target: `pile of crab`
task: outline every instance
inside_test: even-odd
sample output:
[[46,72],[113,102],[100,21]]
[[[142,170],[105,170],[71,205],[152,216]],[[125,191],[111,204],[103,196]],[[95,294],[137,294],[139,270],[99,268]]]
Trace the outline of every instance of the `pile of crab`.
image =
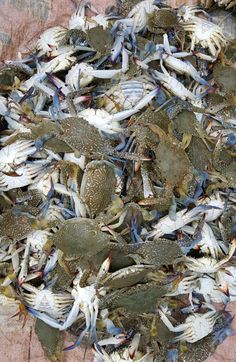
[[[78,338],[66,351],[86,343],[93,348],[95,362],[152,361],[203,361],[228,336],[235,332],[230,325],[233,317],[227,310],[227,304],[236,299],[236,268],[234,255],[236,246],[235,186],[236,182],[235,154],[236,150],[236,68],[236,50],[232,35],[223,21],[216,25],[217,16],[198,7],[186,6],[174,10],[159,1],[147,0],[138,3],[124,2],[119,12],[112,8],[107,15],[101,15],[88,3],[81,5],[71,17],[67,26],[56,26],[43,32],[31,54],[20,54],[18,60],[6,61],[0,72],[0,257],[1,293],[15,298],[37,319],[35,328],[50,357],[60,352],[60,332],[66,330]],[[234,1],[218,1],[219,5],[234,6]],[[234,21],[234,13],[221,10]]]

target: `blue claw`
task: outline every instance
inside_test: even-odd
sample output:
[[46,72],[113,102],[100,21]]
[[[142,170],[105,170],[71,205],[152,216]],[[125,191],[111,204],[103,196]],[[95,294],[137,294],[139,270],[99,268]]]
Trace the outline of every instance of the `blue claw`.
[[71,345],[67,347],[64,348],[63,351],[68,351],[72,350],[76,348],[76,344],[72,344],[74,345]]
[[161,107],[165,102],[167,97],[166,96],[162,89],[160,87],[157,95],[154,100],[155,103]]
[[149,43],[148,41],[146,45],[145,43],[145,51],[147,56],[154,54],[156,51],[156,46],[155,42],[151,41],[149,41]]
[[28,312],[32,315],[37,318],[40,317],[41,313],[35,309],[30,307],[27,307]]
[[210,83],[203,78],[199,76],[200,77],[195,77],[195,80],[200,83],[200,84],[208,87],[211,88]]
[[20,104],[26,100],[27,99],[28,99],[32,98],[36,95],[32,93],[34,93],[34,87],[30,87],[29,89],[25,94],[19,101],[19,105]]
[[124,332],[125,331],[121,328],[115,326],[113,322],[109,319],[106,319],[106,329],[109,334],[113,336],[116,336]]
[[133,139],[132,141],[132,137],[130,137],[126,144],[126,147],[124,148],[124,152],[127,152],[129,148],[132,143]]
[[225,338],[236,334],[236,330],[235,332],[231,327],[225,327],[215,333],[213,340],[217,345],[222,344],[225,339]]
[[74,344],[67,347],[63,349],[63,351],[67,351],[75,349],[77,347],[81,346],[82,341],[85,335],[89,330],[91,334],[92,333],[94,341],[94,343],[101,352],[100,346],[98,344],[98,340],[96,330],[96,328],[91,326],[89,327],[85,327],[83,331],[81,333],[79,337],[75,343]]
[[40,217],[43,218],[44,218],[50,206],[50,203],[48,199],[46,200],[42,203],[43,204],[39,206],[40,212]]
[[36,148],[37,151],[35,153],[39,151],[43,146],[45,142],[52,138],[52,136],[50,135],[46,135],[42,136],[42,137],[35,140],[34,144]]
[[47,200],[50,200],[52,197],[55,191],[53,181],[51,175],[50,178],[50,189],[47,195]]
[[80,346],[82,342],[83,338],[85,334],[88,330],[88,329],[86,326],[83,331],[81,333],[79,337],[75,343],[74,344],[67,347],[63,349],[63,351],[67,351],[75,349],[75,348]]
[[152,4],[155,5],[159,6],[158,5],[160,6],[161,4],[162,6],[165,5],[163,1],[164,0],[154,0]]
[[198,200],[199,196],[201,196],[203,194],[205,186],[206,186],[206,182],[208,179],[208,175],[207,173],[202,171],[196,170],[196,174],[197,174],[196,178],[198,182],[197,184],[197,188],[196,188],[194,196],[194,200]]
[[58,94],[63,92],[61,92],[61,88],[59,88],[57,84],[53,75],[47,72],[46,71],[46,76],[51,83],[55,86],[58,92]]
[[131,238],[134,243],[138,243],[143,242],[139,234],[138,230],[139,224],[138,226],[137,216],[133,217],[132,216],[131,227]]
[[227,140],[225,144],[228,146],[234,146],[236,143],[236,138],[234,134],[233,133],[229,133],[227,136]]
[[187,314],[195,312],[199,310],[201,306],[201,303],[197,304],[194,304],[187,307],[181,308],[180,310],[181,314]]
[[59,89],[57,89],[54,94],[53,97],[53,105],[56,112],[60,112],[61,110],[60,106],[59,93],[61,88]]
[[125,163],[127,161],[125,160],[115,156],[109,156],[109,160],[113,161],[117,161]]
[[[155,112],[157,112],[161,110],[168,104],[173,101],[177,99],[177,96],[175,96],[167,100],[163,103],[156,109],[155,108]],[[173,105],[174,106],[170,106],[167,111],[168,112],[170,108],[171,111],[171,107],[175,106]]]
[[125,162],[122,169],[121,175],[122,177],[125,172],[128,162],[128,160],[125,160]]
[[172,350],[168,350],[166,356],[166,361],[164,362],[178,362],[178,350],[176,349],[170,349]]
[[126,139],[124,134],[121,134],[121,143],[120,143],[115,147],[115,151],[121,151],[125,148],[126,144]]

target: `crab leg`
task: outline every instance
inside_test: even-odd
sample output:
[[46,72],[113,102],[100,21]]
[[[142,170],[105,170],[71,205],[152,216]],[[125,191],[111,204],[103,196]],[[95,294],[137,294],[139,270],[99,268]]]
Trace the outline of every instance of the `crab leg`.
[[28,311],[35,317],[41,320],[50,326],[57,329],[62,330],[67,329],[65,328],[63,329],[61,324],[54,319],[48,316],[46,313],[37,311],[37,310],[30,307],[27,307]]
[[120,69],[112,69],[108,70],[93,70],[91,73],[91,75],[97,78],[104,79],[109,79],[118,74],[123,70]]
[[141,168],[141,172],[143,184],[143,188],[144,196],[145,199],[150,197],[154,197],[154,195],[152,191],[151,184],[148,173],[146,168],[142,163]]
[[85,304],[83,307],[83,310],[82,310],[85,316],[86,326],[85,328],[81,333],[77,341],[72,345],[64,349],[65,350],[73,350],[75,347],[80,346],[83,339],[83,338],[87,332],[94,332],[96,336],[96,323],[98,312],[98,306],[93,307],[93,305],[89,305]]
[[212,40],[207,40],[207,42],[210,52],[212,55],[217,57],[218,54],[216,53],[218,53],[214,45],[211,41]]
[[37,310],[30,307],[28,307],[29,312],[34,316],[45,322],[47,324],[54,328],[61,330],[65,330],[71,326],[76,320],[80,310],[80,305],[79,303],[75,301],[66,319],[63,324],[62,324],[49,316],[46,313],[37,311]]
[[155,88],[154,90],[150,92],[145,96],[144,95],[143,99],[138,102],[133,109],[122,111],[112,115],[112,120],[117,121],[121,121],[129,117],[138,112],[150,102],[157,94],[159,90],[159,88]]
[[219,268],[224,264],[230,260],[234,253],[236,248],[236,239],[233,239],[233,240],[229,247],[229,252],[227,256],[226,256],[221,260],[217,263],[217,268]]
[[20,286],[24,281],[27,276],[28,272],[28,266],[30,250],[30,242],[27,242],[25,248],[22,264],[20,272],[18,278],[18,282]]
[[126,210],[124,211],[122,211],[115,217],[114,218],[111,222],[115,219],[116,219],[118,215],[119,219],[119,220],[116,224],[110,225],[109,224],[109,228],[113,230],[114,229],[118,228],[121,224],[122,225],[123,222],[126,216],[127,212]]
[[164,87],[168,89],[171,93],[177,96],[183,100],[187,98],[194,101],[196,100],[196,96],[187,89],[183,84],[173,77],[169,75],[165,68],[164,68],[161,63],[162,69],[164,73],[159,72],[155,70],[153,72],[153,76],[162,83]]
[[[14,249],[16,248],[12,246],[11,251],[9,247],[9,249],[7,253],[6,251],[3,255],[0,256],[0,261],[3,262],[7,261],[11,259],[12,259],[12,263],[14,272],[17,272],[19,267],[19,253],[24,250],[24,246],[21,247],[17,249]],[[10,252],[10,256],[9,254]]]
[[163,311],[159,309],[158,311],[160,315],[160,317],[163,322],[171,332],[181,332],[185,331],[186,327],[186,325],[184,324],[180,324],[182,325],[176,326],[174,327],[172,324],[163,312]]
[[54,189],[59,193],[67,195],[71,197],[74,203],[75,210],[76,216],[79,216],[86,217],[86,208],[83,202],[80,198],[77,193],[71,190],[68,190],[64,185],[57,183],[55,184],[54,185]]
[[[44,276],[45,277],[49,272],[53,270],[57,262],[59,254],[60,254],[59,250],[55,250],[52,255],[49,255],[43,272]],[[47,254],[43,254],[44,256]]]
[[100,268],[95,281],[95,285],[99,282],[102,277],[107,273],[110,267],[111,259],[110,255],[109,255],[102,264]]
[[42,92],[49,97],[52,97],[53,98],[55,91],[41,82],[39,81],[35,81],[34,84],[34,86]]
[[162,235],[171,233],[176,230],[197,219],[202,215],[207,208],[203,208],[195,207],[195,208],[189,211],[187,211],[187,209],[182,210],[176,213],[176,220],[174,221],[169,218],[169,216],[166,216],[160,219],[156,225],[155,224],[154,229],[149,235],[149,237],[154,237],[156,239],[162,236]]

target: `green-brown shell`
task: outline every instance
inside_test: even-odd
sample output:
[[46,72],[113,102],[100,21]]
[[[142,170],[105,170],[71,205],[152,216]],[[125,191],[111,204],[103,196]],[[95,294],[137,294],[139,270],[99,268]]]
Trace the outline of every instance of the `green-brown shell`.
[[65,120],[61,125],[61,134],[56,137],[63,141],[73,149],[74,151],[92,158],[96,156],[101,158],[112,149],[108,141],[108,140],[103,139],[96,128],[92,126],[82,118],[70,117]]
[[80,196],[87,206],[92,217],[96,216],[98,214],[106,208],[110,204],[112,196],[115,192],[116,180],[115,173],[113,165],[105,161],[91,161],[86,167],[82,180],[80,191]]
[[93,219],[79,218],[76,218],[65,221],[64,223],[54,236],[54,241],[56,245],[64,254],[65,258],[70,259],[84,258],[86,260],[90,262],[94,262],[95,258],[98,254],[104,250],[109,250],[108,246],[109,246],[110,239],[109,235],[101,231],[96,224]]
[[22,214],[14,213],[11,209],[3,214],[1,219],[0,220],[0,237],[8,238],[11,240],[17,240],[19,241],[27,237],[27,236],[33,229],[32,227],[32,223],[34,220],[33,216],[31,217],[23,212]]

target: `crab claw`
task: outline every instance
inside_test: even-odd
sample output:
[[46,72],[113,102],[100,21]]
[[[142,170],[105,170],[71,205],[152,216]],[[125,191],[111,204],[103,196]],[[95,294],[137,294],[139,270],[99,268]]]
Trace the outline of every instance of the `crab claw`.
[[218,289],[228,297],[230,296],[229,289],[227,283],[225,283]]
[[24,282],[25,282],[26,278],[26,276],[24,275],[20,276],[19,275],[17,282],[18,287],[21,287]]
[[22,327],[23,329],[26,323],[27,317],[28,316],[27,309],[23,303],[20,303],[19,307],[19,311],[10,317],[11,318],[15,318],[13,317],[19,316],[19,321],[23,315],[23,322]]
[[136,216],[133,216],[131,222],[131,238],[134,243],[138,243],[143,241],[142,240],[139,234],[139,229],[138,231],[139,227],[137,218],[137,214]]
[[[67,351],[75,349],[75,348],[80,346],[82,342],[83,338],[85,335],[90,329],[91,332],[91,329],[90,328],[86,326],[75,343],[69,346],[64,348],[63,351]],[[95,341],[97,340],[96,333],[95,331],[94,339]]]
[[127,334],[125,333],[120,333],[116,335],[102,340],[98,342],[99,346],[110,345],[115,345],[113,346],[117,347],[121,345],[125,342],[127,341]]
[[135,354],[138,349],[139,344],[141,335],[140,333],[136,333],[133,338],[129,347],[129,356],[132,360],[134,358]]
[[167,351],[166,358],[166,362],[178,362],[178,350],[176,349],[171,349]]
[[77,98],[77,102],[75,103],[84,102],[91,101],[93,97],[89,95],[84,95],[82,96],[81,96]]
[[110,267],[111,259],[111,254],[109,254],[109,255],[102,264],[99,271],[97,275],[96,282],[98,282],[108,271]]
[[109,272],[108,271],[110,267],[111,259],[111,254],[109,254],[107,258],[105,260],[102,265],[102,269],[103,268],[105,272]]
[[232,245],[235,246],[236,246],[236,237],[234,237],[231,242]]
[[67,347],[63,348],[63,351],[69,351],[74,349],[78,346],[80,346],[76,344],[77,342]]
[[[27,276],[24,280],[24,282],[27,282],[31,280],[39,278],[43,278],[43,274],[44,275],[42,271],[37,271],[35,272],[34,272],[28,275]],[[20,287],[22,284],[21,282]]]

